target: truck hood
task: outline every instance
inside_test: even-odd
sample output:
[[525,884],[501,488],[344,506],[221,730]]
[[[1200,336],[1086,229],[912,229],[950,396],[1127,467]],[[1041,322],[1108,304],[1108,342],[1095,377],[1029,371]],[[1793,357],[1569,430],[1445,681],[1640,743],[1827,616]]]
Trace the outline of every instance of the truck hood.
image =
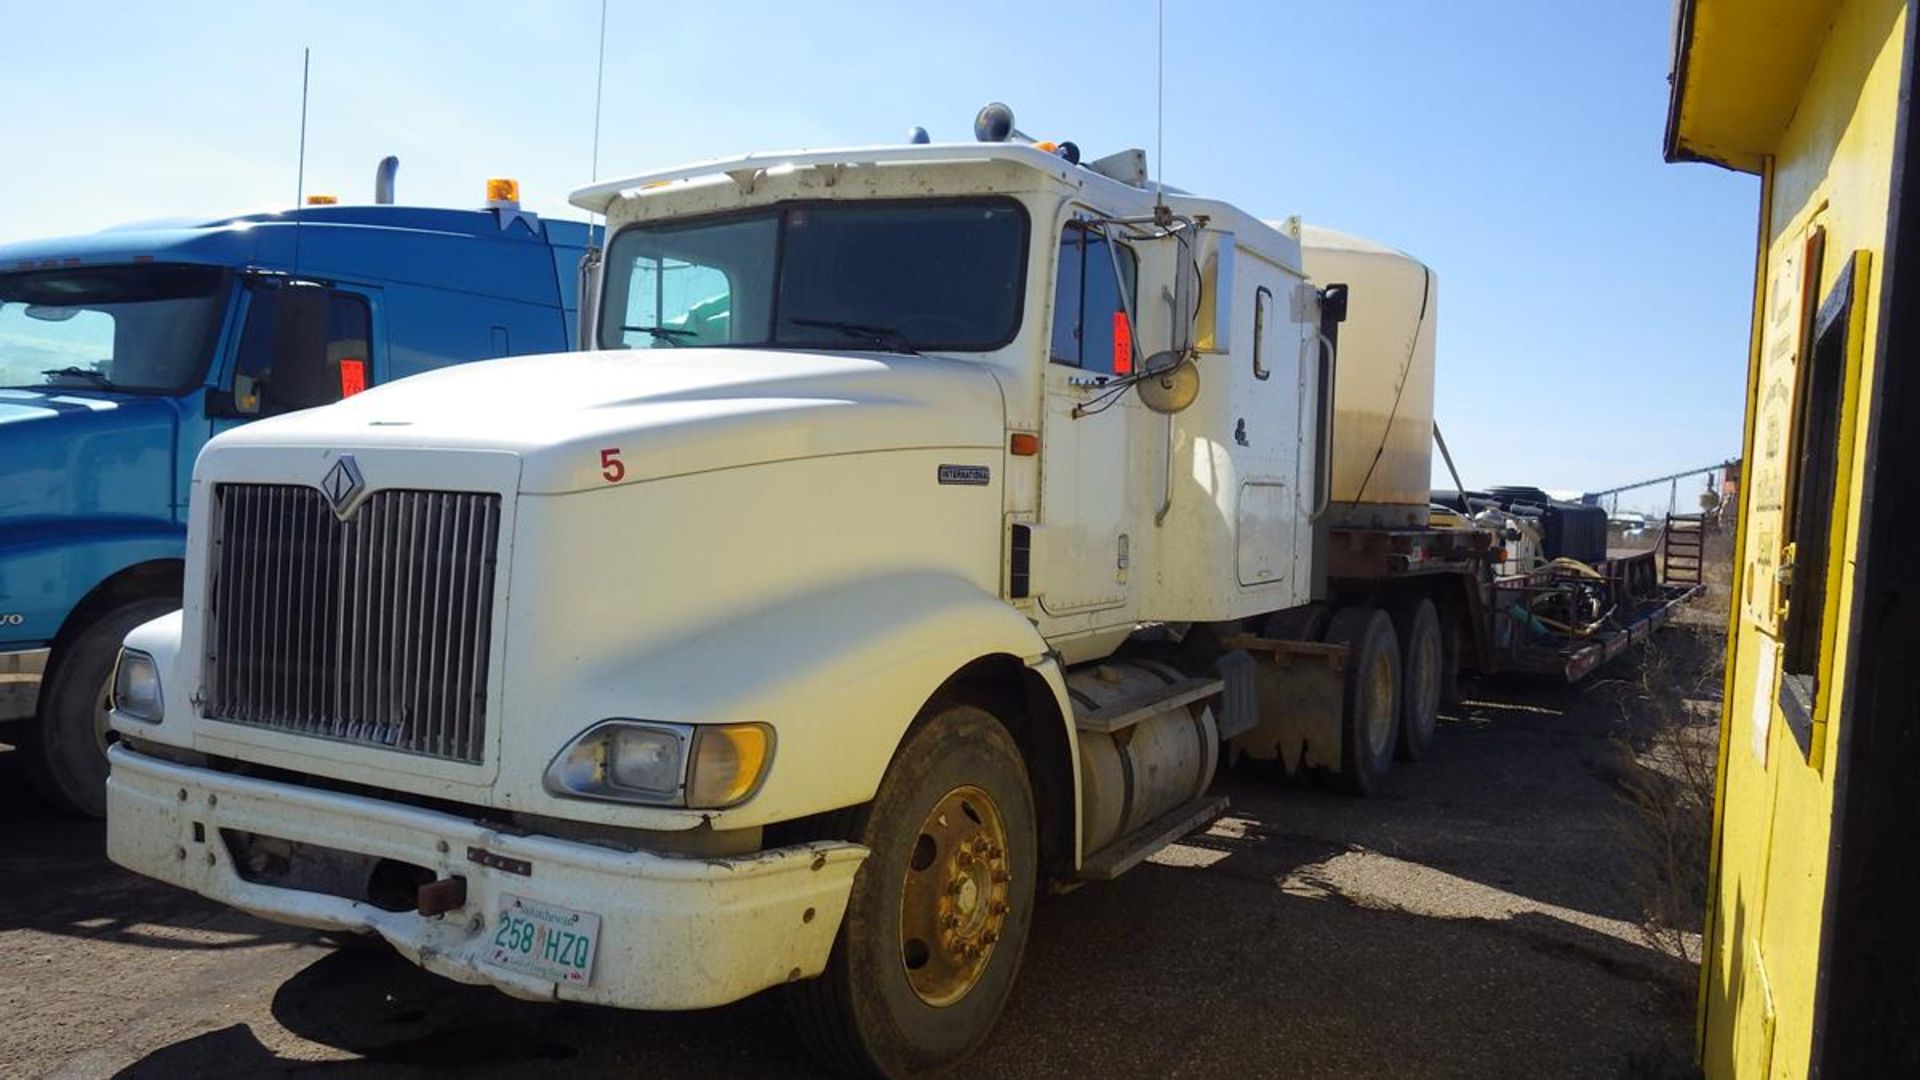
[[[973,362],[927,356],[809,351],[692,348],[578,353],[521,357],[442,369],[375,388],[338,404],[244,426],[211,442],[209,455],[251,445],[335,449],[406,447],[512,451],[522,457],[520,490],[529,493],[556,493],[606,486],[610,478],[630,482],[752,464],[874,450],[999,447],[1004,437],[1004,404],[1000,385],[988,368]],[[603,451],[618,457],[620,470],[608,466]]]
[[0,389],[0,522],[101,513],[167,519],[174,515],[174,442],[180,415],[175,402],[165,397],[61,390]]

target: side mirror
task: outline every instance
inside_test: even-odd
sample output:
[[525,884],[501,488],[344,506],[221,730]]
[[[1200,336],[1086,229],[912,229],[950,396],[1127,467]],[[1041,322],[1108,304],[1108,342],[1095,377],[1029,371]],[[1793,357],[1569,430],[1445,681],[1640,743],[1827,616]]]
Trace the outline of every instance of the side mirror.
[[1174,234],[1176,242],[1175,257],[1178,261],[1174,276],[1173,319],[1170,346],[1173,351],[1186,355],[1194,349],[1201,284],[1195,230],[1188,228]]
[[1192,405],[1201,389],[1198,367],[1185,351],[1167,350],[1150,355],[1144,362],[1145,375],[1135,385],[1143,403],[1154,412],[1168,414],[1181,412]]
[[1348,285],[1343,283],[1328,284],[1321,292],[1321,315],[1323,324],[1338,324],[1346,321],[1348,313]]
[[247,419],[259,414],[259,401],[253,380],[244,375],[237,375],[233,389],[215,387],[207,390],[204,402],[204,411],[210,418],[227,419]]
[[280,287],[276,299],[273,333],[273,371],[278,379],[291,374],[324,371],[327,359],[330,290],[315,283],[294,281]]
[[599,246],[590,244],[585,250],[579,262],[576,309],[577,331],[577,348],[590,351],[601,347],[597,341],[603,259],[603,252]]

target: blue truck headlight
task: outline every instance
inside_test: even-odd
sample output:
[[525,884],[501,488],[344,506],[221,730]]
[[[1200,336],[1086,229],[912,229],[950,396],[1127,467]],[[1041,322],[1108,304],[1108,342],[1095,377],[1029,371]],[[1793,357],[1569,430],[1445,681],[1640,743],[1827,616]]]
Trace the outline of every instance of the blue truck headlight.
[[122,648],[115,670],[113,693],[113,706],[116,711],[130,718],[151,723],[159,723],[163,717],[162,690],[157,666],[151,655],[138,650]]
[[582,733],[553,760],[545,775],[545,789],[555,795],[661,805],[719,808],[738,804],[757,790],[770,761],[773,743],[771,729],[761,724],[686,725],[608,719]]

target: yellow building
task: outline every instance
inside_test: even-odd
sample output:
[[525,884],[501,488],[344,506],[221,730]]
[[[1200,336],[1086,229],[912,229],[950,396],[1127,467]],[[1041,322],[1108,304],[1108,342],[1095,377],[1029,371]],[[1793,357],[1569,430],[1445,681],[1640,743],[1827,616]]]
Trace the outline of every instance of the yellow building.
[[1700,1054],[1708,1077],[1920,1077],[1920,802],[1920,386],[1920,166],[1912,117],[1915,5],[1901,0],[1679,0],[1666,150],[1669,161],[1706,161],[1762,177],[1738,534],[1720,754],[1720,783],[1700,1006]]

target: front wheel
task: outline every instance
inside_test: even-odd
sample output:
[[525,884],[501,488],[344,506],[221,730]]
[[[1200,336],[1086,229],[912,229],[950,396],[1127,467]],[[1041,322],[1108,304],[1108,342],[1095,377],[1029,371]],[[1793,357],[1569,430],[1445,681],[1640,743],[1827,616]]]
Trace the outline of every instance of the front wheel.
[[106,816],[107,745],[111,739],[107,723],[114,667],[122,640],[134,627],[179,608],[178,600],[155,598],[135,601],[114,608],[76,635],[56,658],[40,697],[40,708],[25,747],[29,782],[44,801],[63,813],[96,818]]
[[790,1009],[803,1039],[817,1056],[842,1070],[894,1077],[943,1068],[972,1052],[988,1037],[1010,993],[1030,928],[1038,867],[1034,804],[1022,756],[1007,730],[991,714],[970,705],[945,705],[911,732],[891,763],[873,802],[858,815],[856,838],[872,851],[855,878],[851,898],[827,968],[820,978],[790,987]]

